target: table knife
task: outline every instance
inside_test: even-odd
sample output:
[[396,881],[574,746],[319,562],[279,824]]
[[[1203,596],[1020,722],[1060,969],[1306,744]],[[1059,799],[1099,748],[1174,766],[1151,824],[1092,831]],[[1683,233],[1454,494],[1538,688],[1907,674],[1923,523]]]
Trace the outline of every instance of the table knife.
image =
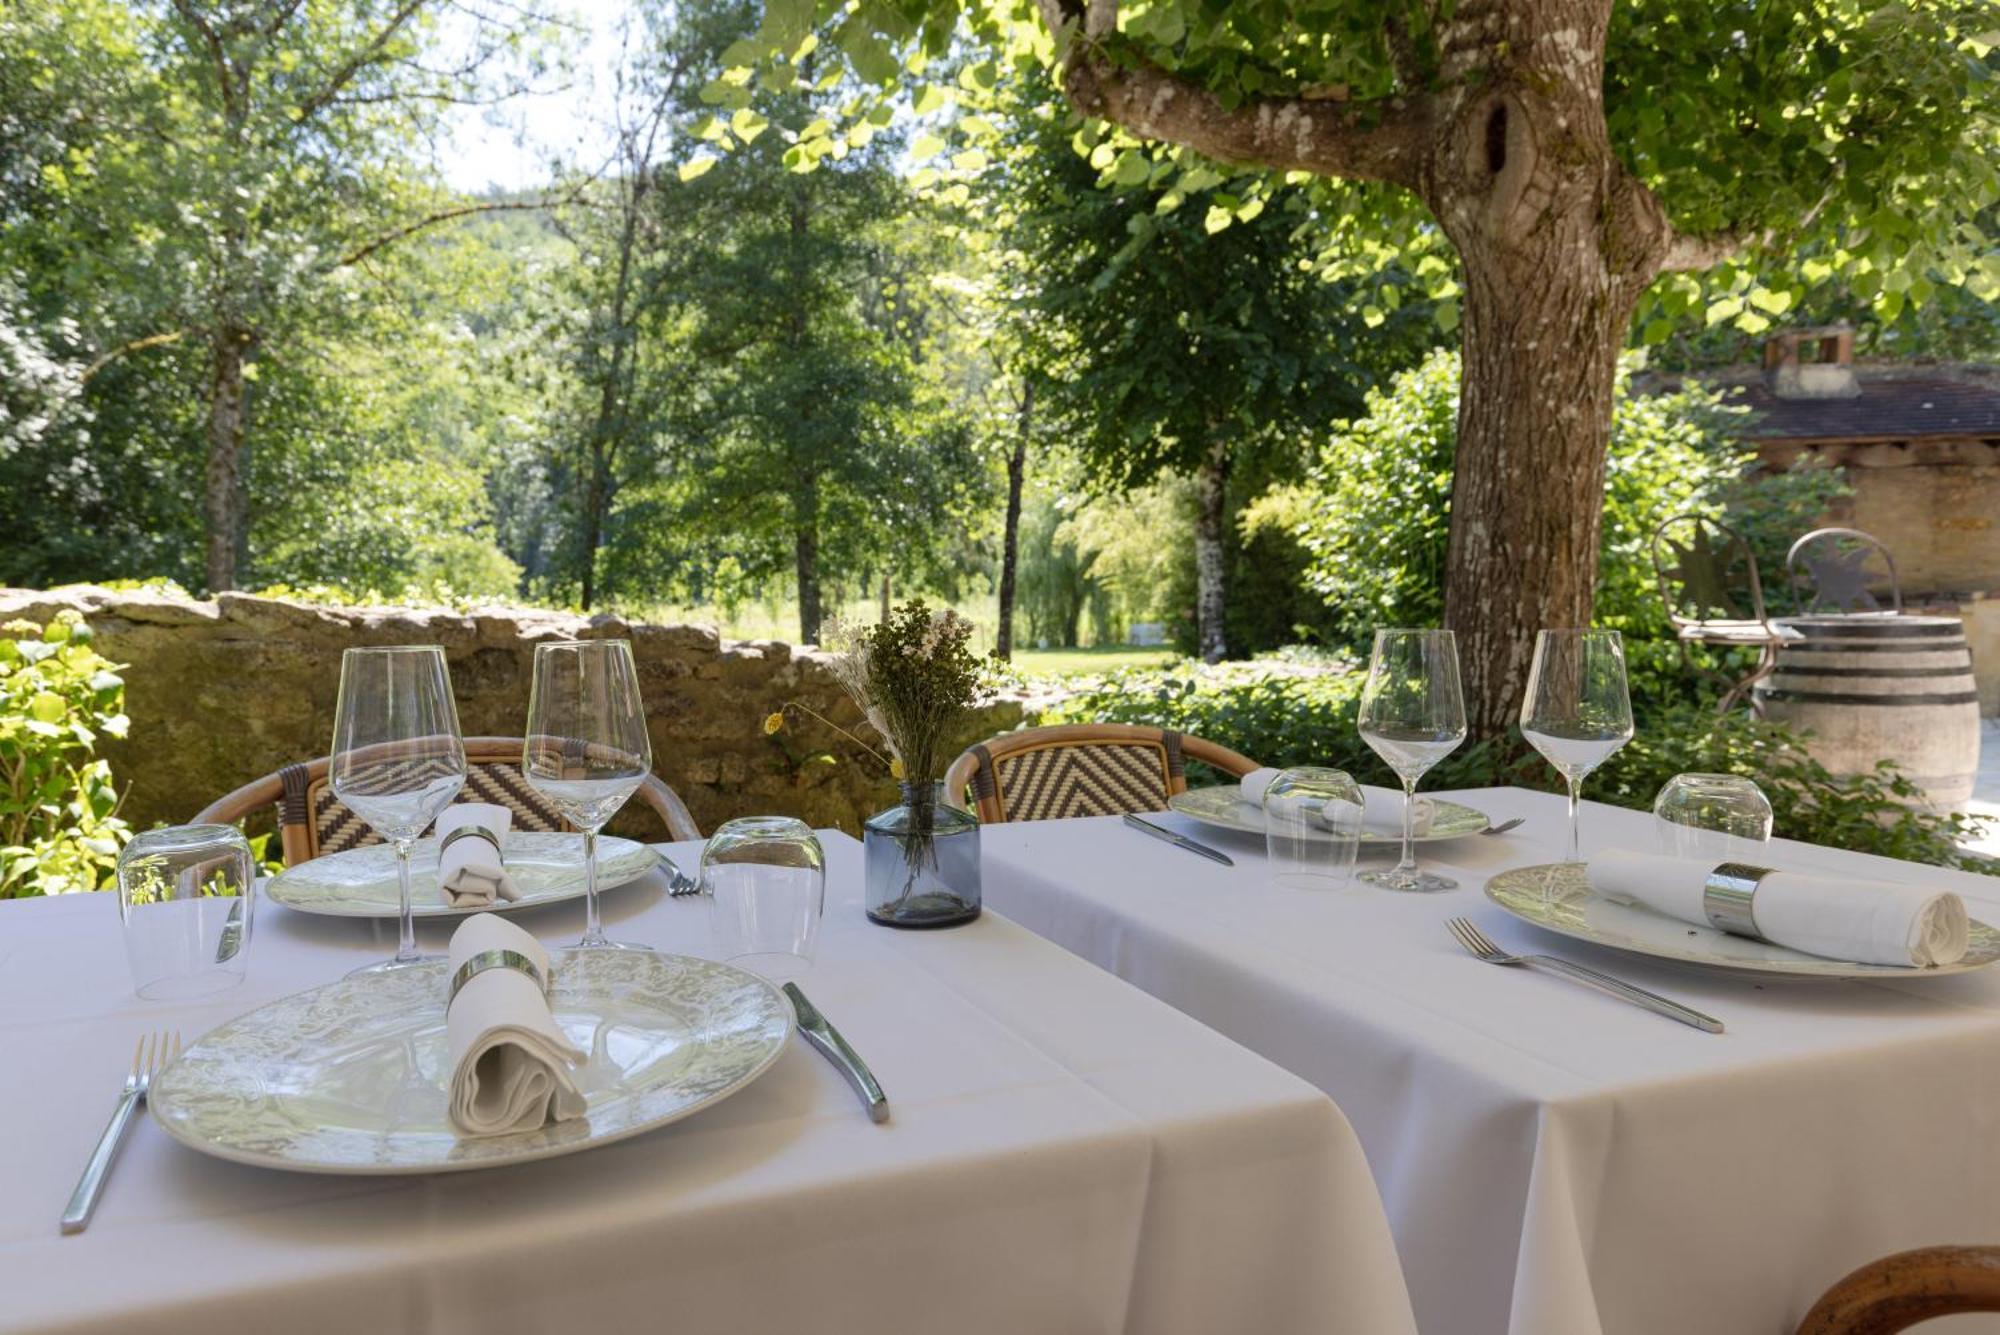
[[885,1094],[863,1060],[808,999],[795,983],[787,982],[782,989],[794,1006],[801,1035],[839,1070],[861,1098],[872,1121],[882,1123],[889,1118],[889,1105]]
[[1226,866],[1234,866],[1233,859],[1221,852],[1192,839],[1152,823],[1134,814],[1126,813],[1123,818],[1127,825],[1184,849]]

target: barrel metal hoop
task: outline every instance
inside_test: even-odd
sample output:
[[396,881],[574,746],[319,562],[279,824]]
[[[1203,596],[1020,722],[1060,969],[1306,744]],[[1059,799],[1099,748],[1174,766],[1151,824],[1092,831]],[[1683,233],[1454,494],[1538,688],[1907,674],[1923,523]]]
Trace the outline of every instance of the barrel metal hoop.
[[1766,687],[1760,684],[1755,691],[1765,701],[1830,704],[1881,707],[1946,706],[1979,703],[1977,691],[1949,694],[1889,695],[1803,691]]
[[1953,624],[1957,619],[1940,619],[1927,624],[1916,618],[1858,620],[1855,624],[1838,624],[1823,620],[1806,623],[1788,619],[1781,623],[1812,637],[1851,639],[1905,638],[1941,637],[1963,633],[1962,623]]
[[1803,665],[1787,666],[1781,665],[1776,671],[1779,676],[1791,675],[1815,677],[1871,677],[1901,679],[1944,678],[1963,678],[1970,675],[1969,669],[1964,667],[1844,667]]
[[1904,654],[1929,653],[1963,653],[1970,662],[1969,649],[1962,638],[1935,644],[1919,644],[1907,642],[1855,643],[1821,643],[1787,642],[1780,651],[1786,655],[1798,653],[1827,654],[1887,653]]

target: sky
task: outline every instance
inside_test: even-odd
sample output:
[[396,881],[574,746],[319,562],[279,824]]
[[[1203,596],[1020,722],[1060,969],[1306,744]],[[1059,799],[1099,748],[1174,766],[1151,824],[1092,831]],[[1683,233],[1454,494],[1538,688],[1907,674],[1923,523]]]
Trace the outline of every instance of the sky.
[[609,140],[591,110],[609,95],[618,51],[617,21],[627,12],[629,0],[558,0],[555,8],[575,24],[578,34],[570,74],[552,72],[536,81],[545,92],[517,96],[493,107],[453,106],[444,138],[438,146],[437,164],[449,186],[476,193],[494,187],[516,191],[546,182],[550,157],[558,155],[594,169],[608,152]]

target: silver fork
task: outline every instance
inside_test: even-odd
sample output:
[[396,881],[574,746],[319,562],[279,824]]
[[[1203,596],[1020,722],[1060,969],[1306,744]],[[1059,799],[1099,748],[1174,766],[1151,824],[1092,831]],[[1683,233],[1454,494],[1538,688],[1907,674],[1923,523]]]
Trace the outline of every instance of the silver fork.
[[181,1052],[181,1041],[177,1032],[165,1031],[139,1038],[132,1066],[112,1117],[89,1160],[61,1220],[61,1233],[71,1234],[83,1231],[92,1216],[112,1163],[120,1147],[134,1109],[146,1100],[152,1078]]
[[1724,1032],[1723,1022],[1682,1004],[1597,971],[1553,956],[1513,956],[1502,951],[1467,918],[1455,917],[1447,920],[1447,926],[1456,940],[1474,957],[1490,964],[1539,968],[1585,984],[1653,1012],[1710,1033]]
[[1499,824],[1491,826],[1480,832],[1485,835],[1499,835],[1511,831],[1525,822],[1525,816],[1517,816]]
[[681,870],[671,857],[662,852],[660,856],[662,867],[669,881],[668,893],[670,897],[683,897],[696,894],[701,891],[701,883]]

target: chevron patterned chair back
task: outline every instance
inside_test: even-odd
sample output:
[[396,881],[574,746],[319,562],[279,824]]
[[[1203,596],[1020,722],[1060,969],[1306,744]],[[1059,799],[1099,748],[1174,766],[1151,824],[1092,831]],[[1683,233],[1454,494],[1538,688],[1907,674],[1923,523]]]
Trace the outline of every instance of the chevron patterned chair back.
[[1186,790],[1186,763],[1199,760],[1237,778],[1257,767],[1256,762],[1220,745],[1169,730],[1125,724],[1085,724],[1032,728],[998,736],[969,748],[954,761],[946,776],[946,794],[956,802],[970,791],[974,808],[984,823],[1162,811],[1171,796]]
[[[381,841],[371,829],[332,792],[329,757],[288,765],[217,800],[196,817],[197,823],[233,823],[275,802],[284,860],[288,867],[319,856]],[[571,829],[553,807],[525,781],[520,768],[524,742],[518,738],[477,737],[465,739],[467,778],[459,799],[503,805],[511,811],[513,829],[537,832]],[[699,839],[702,833],[680,798],[665,782],[650,774],[635,795],[638,802],[655,813],[672,840]]]

